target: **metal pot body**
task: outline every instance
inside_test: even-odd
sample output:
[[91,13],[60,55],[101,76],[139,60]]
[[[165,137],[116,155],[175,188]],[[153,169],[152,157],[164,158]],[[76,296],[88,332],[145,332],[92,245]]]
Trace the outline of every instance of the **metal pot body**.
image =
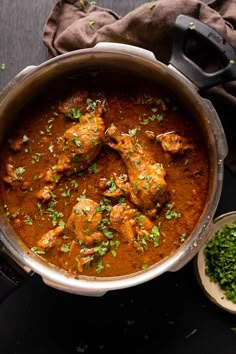
[[165,259],[143,271],[124,276],[108,278],[80,276],[78,280],[43,260],[28,249],[15,233],[12,227],[8,224],[4,215],[2,202],[1,201],[0,230],[0,239],[6,252],[25,270],[32,270],[41,276],[45,283],[58,289],[72,293],[84,295],[99,296],[111,290],[126,288],[137,285],[152,279],[168,271],[176,271],[182,267],[194,257],[206,239],[211,229],[211,223],[217,207],[221,193],[223,180],[223,162],[227,152],[227,146],[224,132],[217,114],[210,102],[204,99],[199,95],[195,86],[180,73],[155,59],[152,53],[135,47],[117,44],[105,44],[94,48],[75,51],[65,54],[50,60],[36,67],[28,67],[15,77],[0,95],[0,144],[7,137],[9,129],[11,129],[21,109],[32,99],[41,93],[58,78],[93,71],[119,71],[134,75],[141,79],[150,80],[167,89],[169,93],[197,119],[207,145],[210,165],[210,176],[208,193],[205,205],[198,223],[190,236],[177,251]]

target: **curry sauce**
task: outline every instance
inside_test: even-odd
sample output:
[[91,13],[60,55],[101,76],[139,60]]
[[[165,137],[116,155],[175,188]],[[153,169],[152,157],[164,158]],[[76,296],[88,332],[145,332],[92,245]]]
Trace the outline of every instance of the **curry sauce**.
[[119,74],[111,73],[108,78],[102,74],[65,79],[53,90],[49,90],[29,105],[20,113],[15,126],[1,150],[1,192],[7,217],[14,230],[31,250],[51,263],[75,275],[118,276],[144,270],[173,253],[190,235],[198,221],[204,206],[208,190],[209,166],[207,149],[197,123],[192,116],[167,93],[156,85],[133,78],[122,78]]

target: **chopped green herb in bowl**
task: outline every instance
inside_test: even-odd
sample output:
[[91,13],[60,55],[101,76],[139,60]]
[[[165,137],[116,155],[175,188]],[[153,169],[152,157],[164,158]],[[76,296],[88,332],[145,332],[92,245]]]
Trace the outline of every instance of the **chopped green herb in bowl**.
[[232,313],[236,313],[236,212],[230,212],[216,218],[213,222],[211,233],[206,243],[200,250],[196,259],[196,265],[197,277],[201,286],[210,299],[219,306]]
[[204,251],[206,264],[206,274],[210,277],[211,281],[218,283],[224,292],[227,298],[236,304],[236,219],[235,222],[225,225],[222,230],[216,231],[213,238],[209,240],[206,246]]

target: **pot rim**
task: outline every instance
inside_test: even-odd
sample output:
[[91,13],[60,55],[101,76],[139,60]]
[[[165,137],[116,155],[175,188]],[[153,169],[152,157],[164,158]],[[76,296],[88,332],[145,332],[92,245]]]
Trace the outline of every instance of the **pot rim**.
[[84,56],[89,56],[91,61],[100,56],[107,55],[114,58],[118,56],[124,60],[139,62],[139,65],[148,66],[165,72],[188,91],[189,94],[194,96],[196,101],[201,105],[203,110],[209,121],[209,129],[211,129],[215,144],[216,162],[214,173],[215,184],[216,184],[214,193],[208,207],[204,212],[205,218],[200,217],[200,224],[196,225],[191,235],[174,253],[145,270],[126,275],[113,277],[93,277],[79,276],[78,279],[42,260],[31,251],[26,252],[27,247],[24,246],[22,241],[15,245],[14,238],[16,232],[9,240],[9,226],[4,221],[5,217],[0,216],[0,222],[2,225],[0,229],[0,239],[13,257],[19,263],[27,266],[40,275],[41,275],[45,283],[61,290],[83,295],[101,295],[110,290],[125,288],[137,285],[150,280],[158,276],[167,271],[175,271],[179,269],[194,257],[209,234],[212,220],[220,198],[222,188],[224,167],[223,162],[227,152],[227,146],[223,130],[218,116],[212,105],[201,97],[193,86],[189,84],[189,80],[167,66],[153,58],[145,58],[136,54],[124,52],[117,47],[117,49],[107,49],[89,48],[73,51],[48,60],[45,62],[35,67],[30,67],[17,75],[0,95],[0,107],[5,105],[15,89],[19,90],[21,86],[26,85],[33,78],[44,74],[52,69],[57,71],[60,66],[73,60],[80,59]]

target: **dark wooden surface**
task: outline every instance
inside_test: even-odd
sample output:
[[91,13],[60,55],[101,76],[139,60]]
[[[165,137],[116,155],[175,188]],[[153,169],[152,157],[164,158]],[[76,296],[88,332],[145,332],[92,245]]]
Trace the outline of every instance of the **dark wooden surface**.
[[[236,354],[236,335],[231,328],[236,328],[236,317],[222,310],[210,302],[203,293],[198,285],[194,273],[193,261],[176,273],[165,274],[151,282],[130,289],[109,293],[101,298],[88,298],[64,293],[48,287],[36,275],[8,297],[0,306],[0,354],[71,354],[79,352],[90,353],[118,353],[131,354],[135,353],[162,354]],[[42,42],[43,26],[56,0],[0,0],[0,63],[6,63],[6,70],[0,70],[0,90],[20,71],[28,65],[37,65],[47,59],[47,51]],[[226,168],[223,191],[217,213],[218,214],[236,209],[236,178]],[[146,1],[139,0],[98,0],[96,4],[115,10],[119,15],[123,15]]]

